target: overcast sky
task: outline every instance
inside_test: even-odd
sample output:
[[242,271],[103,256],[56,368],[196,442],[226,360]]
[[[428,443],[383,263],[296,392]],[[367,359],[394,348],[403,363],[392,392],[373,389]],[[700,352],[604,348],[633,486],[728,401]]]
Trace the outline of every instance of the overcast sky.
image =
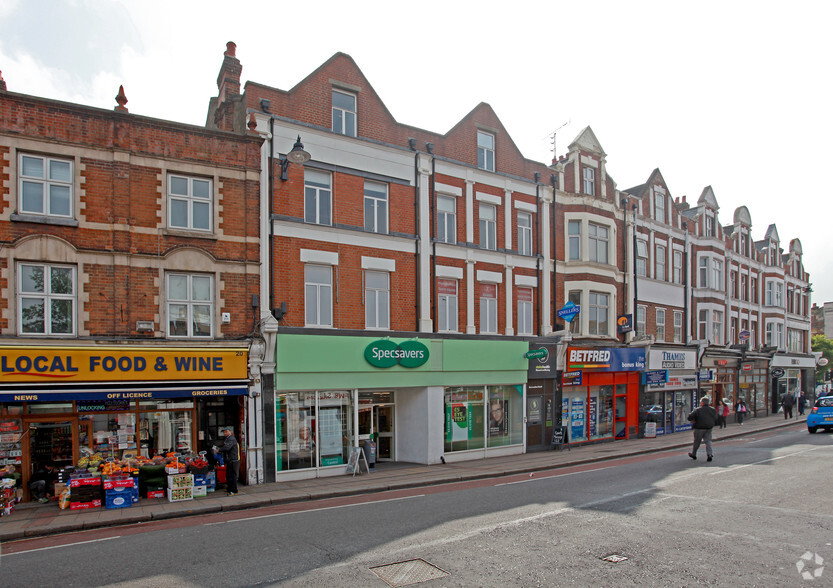
[[736,207],[746,205],[751,213],[754,240],[762,239],[768,226],[775,223],[785,251],[794,237],[802,242],[816,304],[833,301],[833,261],[829,255],[833,222],[829,167],[833,161],[831,99],[833,2],[797,0],[791,2],[704,0],[697,2],[622,0],[582,2],[553,0],[504,2],[456,0],[408,2],[315,0],[310,2],[146,0],[0,0],[0,68],[8,90],[111,109],[119,86],[124,85],[130,112],[203,126],[227,41],[235,41],[244,79],[288,90],[339,50],[353,57],[397,121],[443,134],[481,101],[491,104],[525,157],[544,162],[552,161],[551,133],[557,129],[556,148],[559,155],[585,126],[591,126],[607,154],[607,169],[621,190],[644,183],[654,168],[660,168],[672,194],[695,204],[705,186],[712,185],[719,204],[721,225],[731,224]]

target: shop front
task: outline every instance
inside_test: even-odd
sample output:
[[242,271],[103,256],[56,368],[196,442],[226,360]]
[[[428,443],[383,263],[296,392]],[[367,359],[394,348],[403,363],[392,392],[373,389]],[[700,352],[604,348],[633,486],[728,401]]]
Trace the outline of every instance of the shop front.
[[646,379],[640,403],[640,423],[655,423],[655,434],[661,435],[690,430],[691,424],[687,419],[688,414],[697,407],[698,382],[697,371],[697,349],[651,347],[648,353],[646,375],[655,374],[659,376],[652,381]]
[[353,449],[360,446],[369,462],[383,466],[387,460],[426,464],[483,458],[489,456],[518,454],[524,451],[525,392],[528,343],[518,341],[470,340],[461,338],[427,339],[398,339],[331,335],[277,334],[273,437],[266,442],[273,447],[276,479],[300,479],[344,474]]
[[786,394],[792,394],[797,398],[803,393],[807,399],[813,398],[815,381],[816,358],[812,356],[777,353],[772,357],[770,365],[772,380],[772,412],[777,412],[782,397]]
[[637,434],[638,424],[639,390],[640,373],[646,367],[646,354],[644,348],[606,347],[568,347],[565,360],[565,369],[562,375],[561,425],[567,428],[569,444],[603,440],[626,439]]
[[527,452],[547,450],[551,448],[552,437],[557,415],[556,408],[558,400],[557,395],[557,358],[558,346],[554,344],[533,343],[529,343],[528,360],[528,379],[526,401],[526,412],[527,416],[526,429],[526,448]]
[[219,427],[230,425],[239,436],[244,422],[242,398],[248,394],[247,348],[64,347],[10,346],[0,349],[0,465],[14,467],[25,493],[33,473],[50,462],[60,470],[76,465],[84,458],[94,461],[120,460],[137,455],[147,458],[172,453],[185,456],[208,452],[219,437]]

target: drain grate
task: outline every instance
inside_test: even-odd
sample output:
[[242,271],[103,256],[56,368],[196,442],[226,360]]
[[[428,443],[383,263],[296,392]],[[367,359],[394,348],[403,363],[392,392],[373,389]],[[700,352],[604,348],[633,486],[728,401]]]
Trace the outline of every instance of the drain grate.
[[369,569],[389,585],[394,588],[416,584],[450,575],[449,573],[421,559],[415,559],[406,561],[372,567]]
[[619,563],[628,559],[626,556],[616,554],[613,554],[600,558],[604,561],[615,563]]

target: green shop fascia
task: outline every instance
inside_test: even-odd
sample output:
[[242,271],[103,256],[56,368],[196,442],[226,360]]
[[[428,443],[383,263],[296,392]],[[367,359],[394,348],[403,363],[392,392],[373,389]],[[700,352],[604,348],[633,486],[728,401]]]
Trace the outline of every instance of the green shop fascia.
[[278,334],[276,349],[274,439],[276,472],[280,475],[295,473],[300,477],[335,475],[343,471],[353,447],[360,446],[369,438],[377,443],[379,459],[430,464],[445,459],[476,459],[488,454],[523,453],[524,393],[528,369],[528,341],[455,338],[386,338],[338,335]]

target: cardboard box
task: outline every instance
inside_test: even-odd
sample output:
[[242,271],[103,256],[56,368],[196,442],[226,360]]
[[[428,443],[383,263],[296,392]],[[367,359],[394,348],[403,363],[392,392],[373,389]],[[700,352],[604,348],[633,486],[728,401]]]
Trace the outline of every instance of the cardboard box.
[[67,485],[68,484],[62,483],[55,483],[54,488],[54,496],[59,497],[64,490],[66,489]]
[[70,502],[70,510],[77,510],[86,509],[97,508],[102,506],[102,502],[100,499],[96,499],[88,502]]
[[128,478],[124,479],[106,479],[102,482],[105,490],[109,490],[115,488],[133,488],[135,485],[134,478]]
[[129,493],[117,493],[112,495],[108,494],[106,498],[106,509],[115,509],[133,507],[132,492]]
[[147,498],[165,498],[166,496],[166,491],[163,489],[156,490],[152,490],[148,489],[147,494]]

